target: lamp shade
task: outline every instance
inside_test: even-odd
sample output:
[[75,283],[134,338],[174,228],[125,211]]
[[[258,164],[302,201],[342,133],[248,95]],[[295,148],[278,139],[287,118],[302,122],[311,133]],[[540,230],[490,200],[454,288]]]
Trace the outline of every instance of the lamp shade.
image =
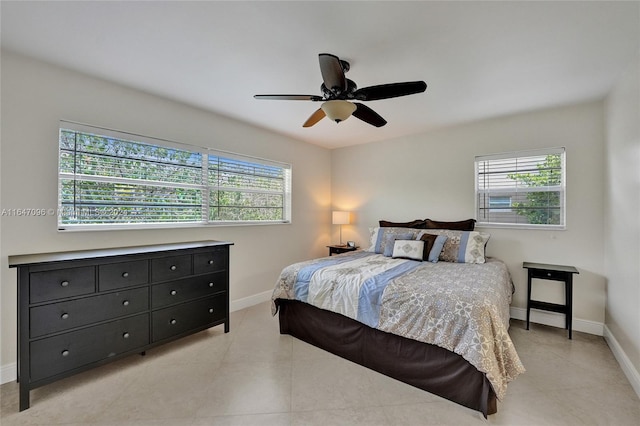
[[332,224],[336,225],[340,225],[349,224],[350,222],[350,212],[344,211],[333,211],[332,214]]
[[343,100],[332,100],[324,102],[321,106],[321,109],[325,112],[326,116],[333,121],[340,122],[345,120],[350,117],[352,113],[356,110],[356,105],[350,102]]

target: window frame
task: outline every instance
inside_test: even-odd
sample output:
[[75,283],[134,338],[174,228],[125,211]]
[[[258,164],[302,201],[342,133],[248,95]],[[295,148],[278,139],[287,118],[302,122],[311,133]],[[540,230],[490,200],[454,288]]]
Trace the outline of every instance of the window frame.
[[[475,156],[474,167],[475,189],[474,193],[475,199],[475,218],[477,227],[494,228],[528,229],[549,230],[566,230],[566,147],[553,147],[533,150],[509,152]],[[496,188],[481,188],[481,163],[495,161],[513,160],[514,164],[527,158],[546,157],[550,155],[560,155],[560,184],[551,186],[529,187],[523,186],[519,187],[514,183],[514,189]],[[494,221],[484,218],[480,213],[482,209],[480,205],[482,196],[486,197],[487,203],[484,209],[490,213],[492,209],[487,202],[491,196],[502,196],[511,195],[513,204],[513,194],[533,193],[531,192],[547,192],[552,193],[559,192],[559,224],[514,223]],[[518,208],[514,205],[509,213],[517,215]],[[511,170],[505,170],[501,173],[511,172],[515,173],[519,172],[517,168]]]
[[[292,165],[287,163],[174,141],[65,120],[60,120],[58,138],[58,163],[57,200],[58,204],[57,225],[58,232],[108,230],[156,229],[201,227],[290,224],[292,216],[291,210],[292,200]],[[63,205],[63,180],[79,181],[84,176],[86,181],[138,185],[142,191],[147,186],[156,186],[164,188],[187,188],[199,191],[200,197],[200,219],[192,221],[118,223],[63,223],[63,209],[68,208]],[[116,139],[120,141],[150,145],[164,149],[185,151],[193,155],[200,155],[202,164],[196,167],[199,171],[197,181],[186,182],[157,181],[108,176],[93,175],[89,176],[77,174],[78,167],[74,164],[72,173],[63,170],[62,151],[70,152],[62,148],[62,131],[69,131],[93,135],[100,137]],[[209,213],[212,208],[209,197],[212,191],[226,191],[243,193],[255,193],[282,196],[282,219],[274,220],[221,220],[211,219]],[[268,189],[253,189],[237,187],[224,187],[220,185],[221,178],[214,184],[210,183],[208,164],[210,157],[216,157],[246,165],[259,166],[265,169],[276,168],[282,172],[282,191],[275,191]],[[75,147],[71,151],[75,153],[81,152]],[[248,208],[260,208],[249,204]],[[140,161],[152,162],[154,161],[144,159]],[[116,157],[122,159],[128,157]]]

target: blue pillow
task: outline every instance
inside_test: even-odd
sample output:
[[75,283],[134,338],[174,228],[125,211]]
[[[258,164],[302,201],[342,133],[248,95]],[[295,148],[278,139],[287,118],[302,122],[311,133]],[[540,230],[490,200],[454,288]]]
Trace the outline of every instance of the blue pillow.
[[438,235],[432,247],[427,260],[430,262],[434,263],[438,262],[438,259],[441,252],[448,237],[444,235]]
[[397,233],[385,235],[384,240],[384,248],[383,255],[387,257],[391,257],[393,253],[394,245],[395,240],[413,240],[413,231],[409,233]]

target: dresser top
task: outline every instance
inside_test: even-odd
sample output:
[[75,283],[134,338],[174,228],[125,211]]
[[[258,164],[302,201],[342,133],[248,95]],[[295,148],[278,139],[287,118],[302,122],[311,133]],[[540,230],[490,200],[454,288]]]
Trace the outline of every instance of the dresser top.
[[59,252],[43,253],[19,255],[8,256],[8,261],[9,267],[15,267],[32,264],[76,260],[81,259],[106,257],[146,253],[211,247],[216,246],[229,246],[235,244],[231,242],[223,241],[208,240],[204,241],[178,243],[150,245],[100,249],[95,249]]

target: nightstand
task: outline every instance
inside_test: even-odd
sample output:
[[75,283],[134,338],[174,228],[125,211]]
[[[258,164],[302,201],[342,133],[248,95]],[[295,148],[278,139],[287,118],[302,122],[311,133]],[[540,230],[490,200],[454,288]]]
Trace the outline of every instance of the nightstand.
[[352,247],[345,245],[331,245],[327,246],[329,249],[329,256],[333,255],[334,254],[339,254],[357,250],[359,248],[358,246]]
[[[568,331],[568,337],[572,340],[572,303],[573,281],[573,274],[579,274],[578,270],[572,266],[546,264],[527,262],[523,262],[523,268],[528,269],[528,287],[526,328],[528,331],[530,322],[530,311],[532,308],[561,313],[565,313],[565,327]],[[532,278],[559,281],[565,282],[565,304],[558,304],[534,300],[531,299],[532,283]]]

